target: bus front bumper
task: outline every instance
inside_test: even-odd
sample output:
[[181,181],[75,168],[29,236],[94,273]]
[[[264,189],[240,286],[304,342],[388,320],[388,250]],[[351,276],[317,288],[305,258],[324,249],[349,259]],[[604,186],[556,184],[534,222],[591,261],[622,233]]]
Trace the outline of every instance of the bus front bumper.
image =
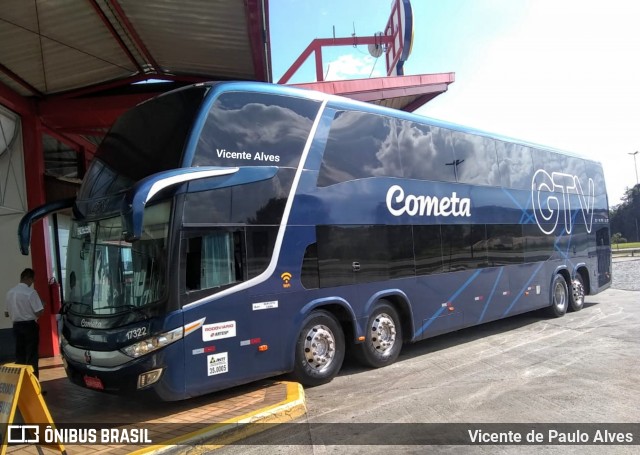
[[[125,355],[121,353],[110,357],[111,361],[105,360],[105,354],[98,351],[80,350],[67,345],[63,349],[62,355],[64,367],[67,375],[72,382],[81,386],[100,391],[115,393],[128,393],[149,388],[160,380],[164,371],[163,366],[158,365],[157,355],[150,355],[135,359],[127,357],[125,362],[115,363],[116,357],[121,361],[120,357]],[[82,359],[78,353],[73,351],[82,351]]]

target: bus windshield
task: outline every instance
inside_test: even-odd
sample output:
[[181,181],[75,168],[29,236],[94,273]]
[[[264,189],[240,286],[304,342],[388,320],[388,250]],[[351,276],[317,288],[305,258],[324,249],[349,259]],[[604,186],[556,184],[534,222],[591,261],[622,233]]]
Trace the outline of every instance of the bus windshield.
[[122,218],[118,216],[91,222],[82,222],[74,221],[70,233],[67,256],[67,276],[64,294],[66,311],[81,315],[94,316],[109,316],[146,308],[158,303],[165,293],[166,285],[166,250],[170,207],[170,203],[166,202],[145,209],[143,234],[139,241],[128,242],[124,240]]

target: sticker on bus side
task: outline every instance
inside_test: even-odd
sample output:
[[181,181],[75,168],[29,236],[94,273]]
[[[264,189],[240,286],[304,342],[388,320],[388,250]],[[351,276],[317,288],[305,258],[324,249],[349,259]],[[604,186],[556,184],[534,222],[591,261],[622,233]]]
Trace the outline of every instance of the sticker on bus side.
[[246,346],[255,345],[261,343],[261,338],[252,338],[252,339],[240,341],[240,346]]
[[255,311],[261,310],[278,308],[278,301],[270,301],[266,302],[252,303],[252,310]]
[[202,338],[204,342],[226,338],[236,337],[236,321],[227,321],[211,324],[207,324],[203,325],[202,330]]
[[216,375],[221,374],[228,372],[228,355],[227,351],[222,353],[209,355],[207,357],[208,372],[208,376]]
[[206,346],[208,347],[193,349],[192,351],[192,355],[204,354],[205,353],[215,352],[216,348],[215,346]]

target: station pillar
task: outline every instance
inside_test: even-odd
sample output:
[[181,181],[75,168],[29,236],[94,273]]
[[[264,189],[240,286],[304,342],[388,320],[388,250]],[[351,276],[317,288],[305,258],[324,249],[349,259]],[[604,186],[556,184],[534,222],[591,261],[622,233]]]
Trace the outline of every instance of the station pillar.
[[[50,278],[54,276],[53,272],[48,224],[47,219],[45,218],[34,223],[32,227],[31,242],[31,250],[32,267],[35,272],[35,279],[34,288],[38,293],[44,307],[44,312],[38,321],[40,329],[40,340],[39,353],[40,357],[51,357],[59,354],[59,346],[55,303],[51,291],[58,288],[50,285]],[[22,128],[25,169],[25,179],[27,191],[27,206],[29,210],[46,203],[46,198],[44,180],[44,172],[45,168],[42,135],[42,123],[36,114],[32,112],[22,116]]]

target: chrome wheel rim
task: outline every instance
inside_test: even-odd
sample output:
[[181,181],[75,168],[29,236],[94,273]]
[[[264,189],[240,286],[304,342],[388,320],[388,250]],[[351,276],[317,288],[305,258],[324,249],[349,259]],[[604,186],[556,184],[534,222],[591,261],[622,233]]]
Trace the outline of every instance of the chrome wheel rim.
[[560,311],[564,311],[566,307],[567,303],[567,297],[566,292],[562,282],[558,281],[555,286],[554,293],[554,304]]
[[396,342],[396,335],[397,333],[395,324],[392,318],[385,313],[380,313],[374,320],[371,329],[370,343],[374,350],[383,356],[386,356],[390,354]]
[[329,368],[335,358],[336,352],[336,343],[335,338],[331,330],[326,325],[315,325],[306,334],[304,342],[304,357],[309,367],[318,372],[322,372]]
[[574,305],[577,307],[582,307],[584,300],[585,293],[583,284],[578,280],[574,280],[572,283],[572,294]]

